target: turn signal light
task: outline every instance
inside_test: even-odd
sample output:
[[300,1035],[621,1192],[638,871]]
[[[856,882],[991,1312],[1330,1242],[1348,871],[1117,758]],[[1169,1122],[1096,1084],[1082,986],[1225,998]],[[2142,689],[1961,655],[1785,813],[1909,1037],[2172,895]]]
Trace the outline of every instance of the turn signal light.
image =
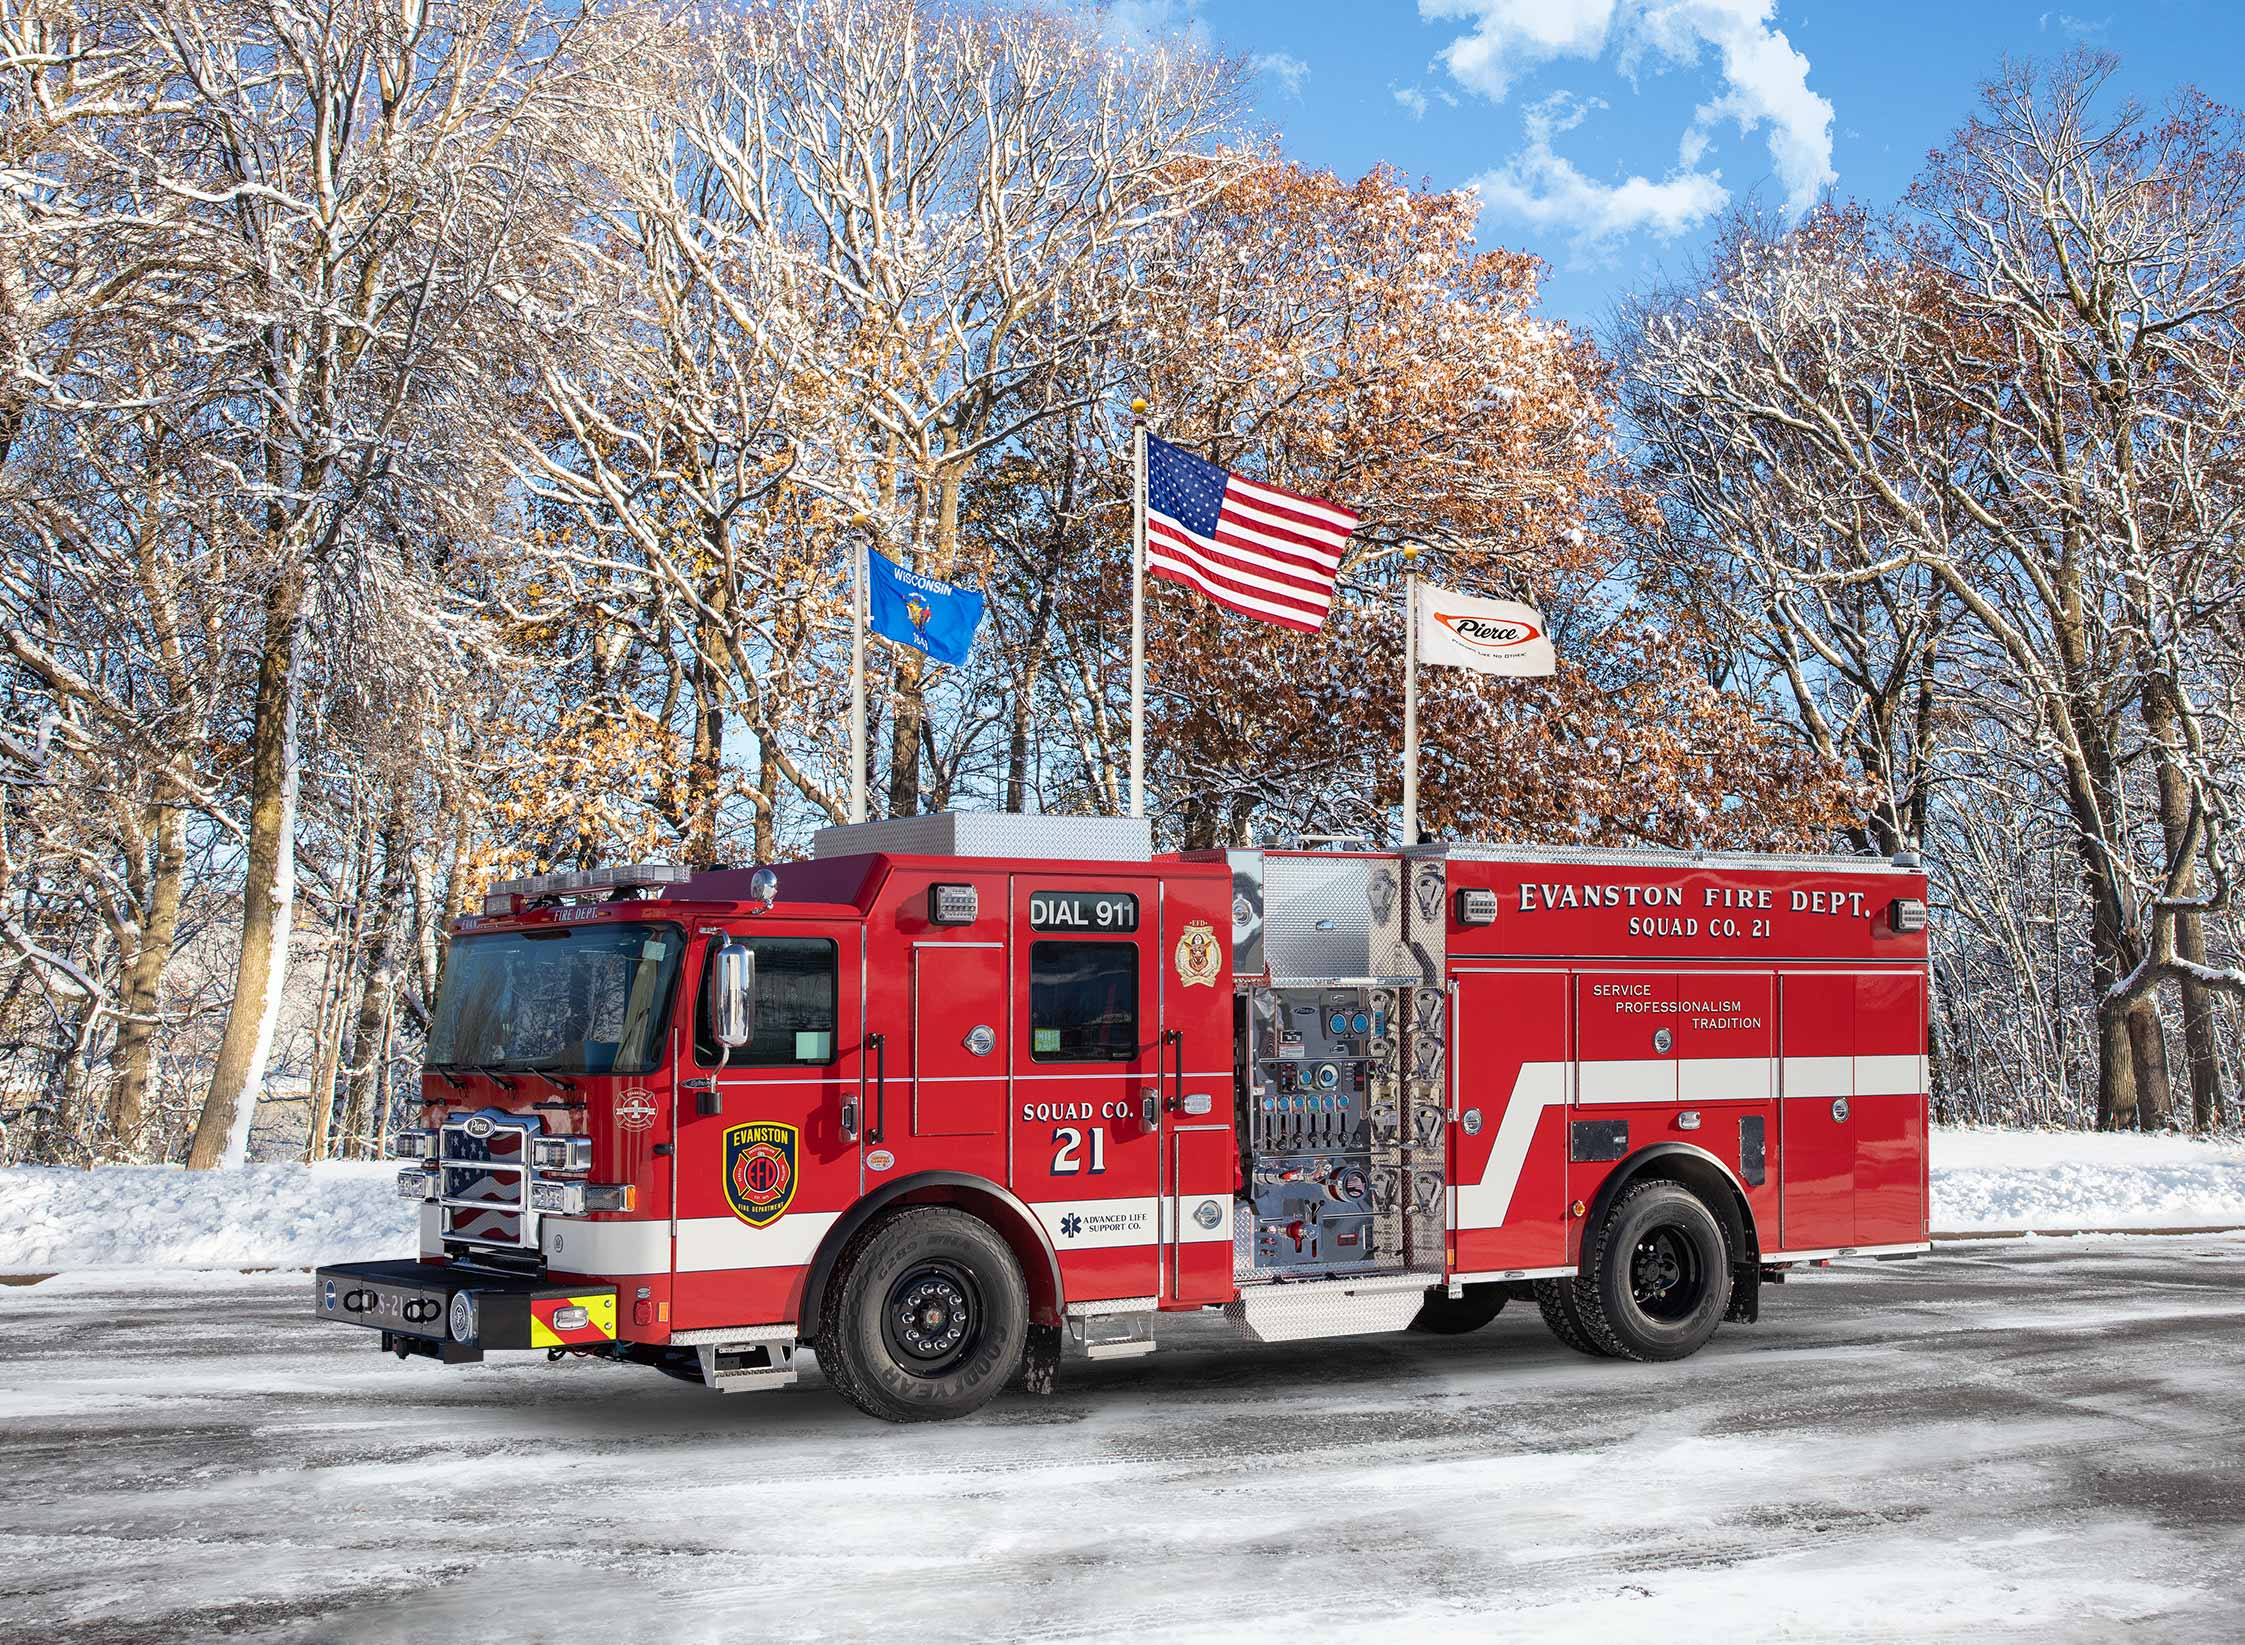
[[408,1128],[393,1133],[389,1140],[389,1153],[391,1158],[424,1160],[436,1158],[436,1133],[428,1129]]

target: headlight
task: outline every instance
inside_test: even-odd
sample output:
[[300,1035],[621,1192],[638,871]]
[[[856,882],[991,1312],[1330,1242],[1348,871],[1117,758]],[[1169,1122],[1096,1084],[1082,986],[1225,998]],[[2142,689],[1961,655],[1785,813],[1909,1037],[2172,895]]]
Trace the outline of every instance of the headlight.
[[583,1184],[571,1182],[533,1181],[530,1186],[531,1207],[538,1212],[565,1215],[582,1213],[583,1207]]
[[436,1133],[426,1129],[401,1129],[392,1135],[389,1142],[390,1157],[401,1159],[431,1159],[436,1157]]
[[539,1136],[530,1140],[531,1163],[536,1169],[578,1173],[591,1167],[592,1141],[588,1136]]
[[634,1208],[636,1195],[632,1184],[597,1184],[535,1180],[530,1184],[531,1208],[543,1214],[578,1215],[588,1212],[628,1212]]
[[428,1199],[433,1176],[419,1167],[399,1172],[395,1186],[400,1197],[418,1200]]

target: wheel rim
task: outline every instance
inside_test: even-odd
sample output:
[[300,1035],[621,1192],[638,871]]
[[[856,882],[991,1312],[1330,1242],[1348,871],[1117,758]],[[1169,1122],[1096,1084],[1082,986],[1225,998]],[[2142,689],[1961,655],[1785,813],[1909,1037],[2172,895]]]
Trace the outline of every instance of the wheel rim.
[[940,1378],[966,1359],[980,1342],[985,1312],[979,1288],[969,1271],[946,1260],[918,1264],[898,1277],[889,1288],[882,1315],[884,1340],[896,1365],[908,1374],[923,1378]]
[[1640,1235],[1632,1253],[1630,1276],[1631,1296],[1637,1308],[1648,1317],[1667,1324],[1691,1318],[1704,1301],[1710,1272],[1697,1243],[1684,1228],[1672,1224],[1653,1227]]

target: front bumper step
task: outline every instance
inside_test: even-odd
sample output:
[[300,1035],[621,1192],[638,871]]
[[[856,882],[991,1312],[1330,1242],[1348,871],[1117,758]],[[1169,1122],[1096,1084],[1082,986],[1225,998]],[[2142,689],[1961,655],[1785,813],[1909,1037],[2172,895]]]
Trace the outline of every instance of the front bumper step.
[[[329,1265],[314,1271],[314,1317],[379,1330],[387,1347],[433,1355],[449,1363],[473,1362],[487,1350],[591,1347],[615,1341],[617,1296],[614,1287],[561,1283],[406,1259]],[[456,1309],[455,1299],[465,1296],[470,1300]]]

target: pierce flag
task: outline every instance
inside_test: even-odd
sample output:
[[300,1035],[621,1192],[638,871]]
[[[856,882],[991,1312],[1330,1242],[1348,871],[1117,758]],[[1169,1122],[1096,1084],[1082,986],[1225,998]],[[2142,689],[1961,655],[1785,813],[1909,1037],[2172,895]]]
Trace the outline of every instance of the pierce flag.
[[1416,585],[1418,657],[1423,663],[1471,669],[1486,674],[1515,677],[1549,676],[1555,672],[1555,655],[1542,614],[1532,607],[1518,602],[1466,596],[1421,581]]

